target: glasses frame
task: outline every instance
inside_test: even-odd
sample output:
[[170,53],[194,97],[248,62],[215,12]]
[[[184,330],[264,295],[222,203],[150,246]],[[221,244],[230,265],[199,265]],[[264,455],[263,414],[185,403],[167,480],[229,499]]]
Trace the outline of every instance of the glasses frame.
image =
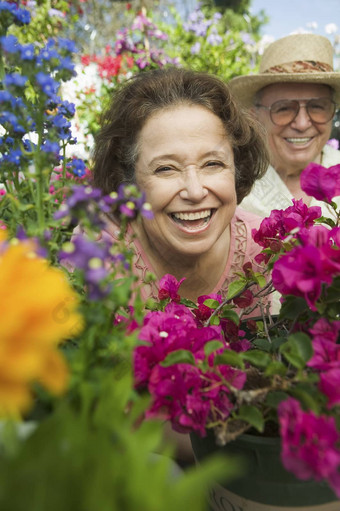
[[[261,108],[265,109],[269,111],[270,118],[273,123],[277,126],[287,126],[295,120],[299,113],[301,108],[305,108],[308,115],[311,121],[315,124],[319,124],[321,125],[326,124],[333,119],[338,108],[337,103],[333,99],[326,97],[315,97],[317,98],[295,99],[279,100],[274,102],[271,106],[268,106],[260,104],[255,104],[255,108]],[[332,103],[334,108],[332,116],[327,121],[321,122],[314,121],[311,116],[308,110],[308,104],[312,101],[318,100],[321,99],[327,99]],[[287,123],[283,124],[279,124],[273,120],[272,115],[272,109],[274,105],[281,101],[294,102],[298,103],[298,108],[296,113],[294,117]],[[304,106],[300,104],[301,102],[305,102]]]

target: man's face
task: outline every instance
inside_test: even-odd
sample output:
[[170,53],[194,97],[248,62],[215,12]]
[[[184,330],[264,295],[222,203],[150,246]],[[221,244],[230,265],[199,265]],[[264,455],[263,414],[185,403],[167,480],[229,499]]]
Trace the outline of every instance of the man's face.
[[285,175],[292,172],[299,173],[311,162],[320,163],[322,150],[330,136],[332,125],[332,118],[326,124],[317,124],[311,120],[304,106],[309,99],[316,98],[332,98],[331,89],[326,85],[302,83],[281,83],[267,86],[260,91],[258,103],[269,108],[275,102],[281,100],[298,100],[300,104],[300,109],[295,119],[285,126],[277,126],[272,122],[269,110],[262,108],[256,108],[256,114],[261,123],[266,127],[271,157],[271,164],[280,175]]

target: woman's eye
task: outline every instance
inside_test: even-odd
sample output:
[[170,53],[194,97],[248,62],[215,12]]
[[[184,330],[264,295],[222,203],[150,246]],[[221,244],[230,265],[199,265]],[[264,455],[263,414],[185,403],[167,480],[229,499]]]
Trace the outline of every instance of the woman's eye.
[[165,172],[173,170],[172,167],[164,165],[165,166],[162,166],[158,167],[155,171],[156,174]]
[[210,161],[206,163],[205,166],[212,167],[218,167],[223,166],[223,163],[219,161]]

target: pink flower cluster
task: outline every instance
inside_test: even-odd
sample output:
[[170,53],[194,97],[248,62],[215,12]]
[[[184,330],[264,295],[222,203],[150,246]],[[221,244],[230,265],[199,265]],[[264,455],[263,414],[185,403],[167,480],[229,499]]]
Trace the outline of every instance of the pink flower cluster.
[[321,209],[317,206],[308,208],[302,201],[293,199],[293,205],[284,210],[273,210],[268,218],[263,219],[259,229],[253,231],[253,239],[265,250],[255,258],[257,262],[268,262],[273,253],[278,253],[284,248],[286,252],[275,262],[272,273],[272,280],[276,289],[283,295],[292,295],[304,298],[312,310],[316,310],[316,303],[321,294],[323,284],[330,284],[335,276],[340,275],[340,227],[330,229],[322,225],[315,225],[314,221],[321,216]]
[[300,244],[284,255],[274,264],[272,275],[272,280],[275,287],[279,292],[285,295],[291,295],[303,297],[313,311],[317,309],[316,302],[320,297],[323,284],[331,284],[334,278],[340,274],[340,228],[336,227],[332,229],[320,225],[316,225],[307,229],[303,228],[297,233],[296,238]]
[[[321,217],[321,208],[317,206],[309,208],[301,199],[297,200],[293,199],[293,205],[283,210],[272,210],[269,217],[263,219],[258,230],[254,229],[252,233],[254,241],[264,248],[269,248],[272,252],[277,253],[283,248],[283,243],[287,241],[288,234],[294,229],[305,227],[310,228],[314,223],[315,219]],[[258,263],[267,262],[272,255],[261,253],[255,258]]]
[[315,163],[310,163],[304,170],[301,175],[300,181],[302,190],[309,195],[314,197],[319,200],[327,202],[331,202],[333,198],[340,195],[340,164],[335,165],[327,168]]
[[312,478],[319,480],[326,480],[333,489],[339,498],[340,496],[340,451],[339,447],[340,435],[337,429],[334,417],[318,416],[311,411],[306,412],[302,410],[299,402],[292,397],[280,403],[278,411],[280,420],[281,435],[282,445],[281,456],[282,463],[287,470],[292,472],[299,478],[304,480]]
[[[164,311],[152,311],[146,315],[139,336],[143,343],[134,350],[134,367],[135,385],[137,389],[147,388],[152,398],[152,403],[146,415],[149,418],[154,417],[170,420],[174,429],[183,433],[195,431],[204,437],[207,425],[226,420],[233,408],[233,404],[229,398],[230,394],[229,386],[239,389],[243,388],[246,378],[244,371],[217,362],[216,357],[220,352],[231,348],[225,337],[223,326],[204,326],[196,316],[184,305],[177,303],[179,283],[174,277],[167,275],[161,280],[160,289],[163,297],[167,294],[173,298],[166,306]],[[208,349],[210,341],[217,341],[212,349]]]

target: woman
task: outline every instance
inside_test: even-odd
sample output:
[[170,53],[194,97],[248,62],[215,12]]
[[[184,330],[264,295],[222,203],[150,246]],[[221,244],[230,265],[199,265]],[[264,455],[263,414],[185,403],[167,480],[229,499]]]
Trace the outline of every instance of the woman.
[[[196,301],[198,296],[213,293],[225,294],[234,273],[241,270],[244,263],[252,260],[260,248],[252,241],[251,230],[259,225],[260,218],[238,209],[237,205],[249,192],[255,181],[263,176],[268,164],[267,152],[260,125],[236,105],[226,84],[214,76],[178,68],[168,68],[145,72],[124,83],[114,95],[111,105],[103,117],[103,126],[97,138],[94,153],[94,185],[109,193],[117,189],[123,183],[134,183],[145,192],[154,214],[154,219],[130,222],[129,234],[136,249],[135,271],[142,281],[147,270],[153,272],[158,280],[168,272],[178,279],[185,277],[180,289],[181,296]],[[111,218],[106,229],[106,235],[116,237],[120,219]],[[144,288],[144,298],[157,295],[157,285],[150,288]]]

